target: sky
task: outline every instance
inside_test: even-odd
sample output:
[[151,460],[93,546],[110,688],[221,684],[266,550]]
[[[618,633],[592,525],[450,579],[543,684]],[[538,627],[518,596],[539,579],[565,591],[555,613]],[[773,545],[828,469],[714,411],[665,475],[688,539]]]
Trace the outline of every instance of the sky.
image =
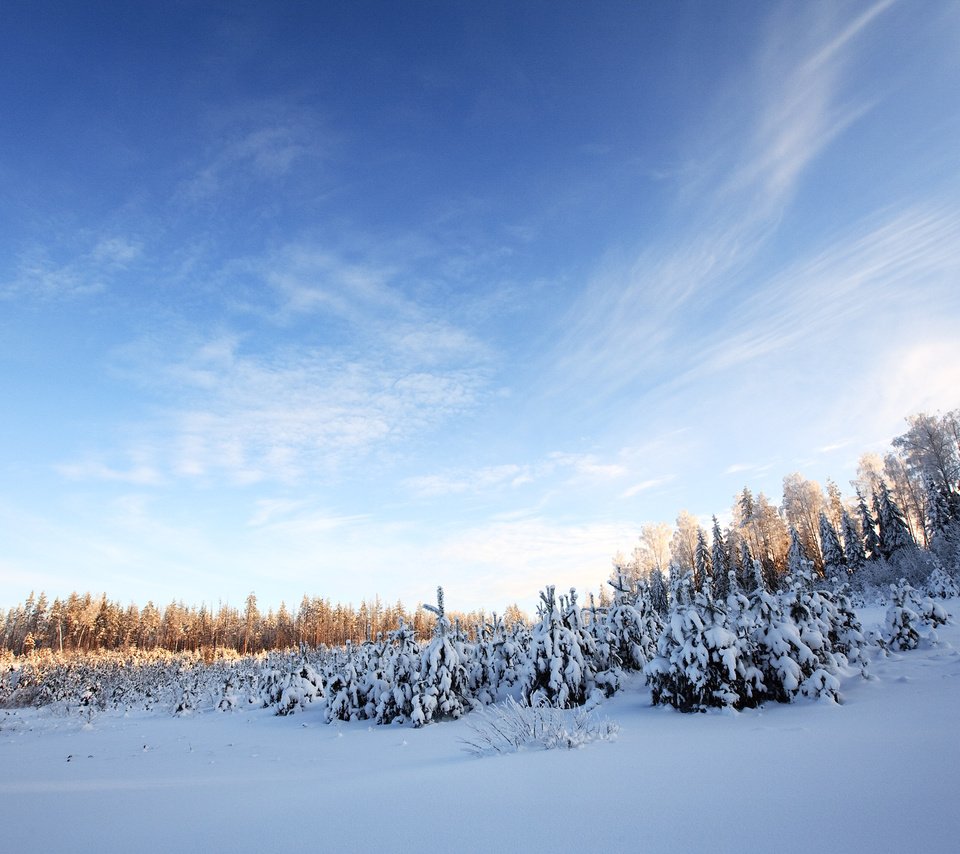
[[0,25],[0,608],[37,593],[104,592],[114,601],[241,604],[252,590],[261,606],[297,605],[304,594],[358,604],[362,598],[427,602],[442,583],[449,608],[500,610],[513,601],[530,610],[543,585],[599,589],[617,550],[630,553],[644,522],[726,513],[745,484],[779,501],[783,476],[795,471],[848,488],[861,452],[885,450],[908,414],[960,406],[960,5],[953,2],[630,2],[72,3],[2,0]]

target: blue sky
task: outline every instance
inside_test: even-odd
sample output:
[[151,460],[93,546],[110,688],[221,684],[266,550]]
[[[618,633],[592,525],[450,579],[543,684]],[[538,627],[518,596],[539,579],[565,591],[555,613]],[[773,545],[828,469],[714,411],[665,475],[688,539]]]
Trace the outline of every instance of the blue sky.
[[884,449],[908,413],[960,405],[960,6],[953,2],[805,3],[133,3],[66,4],[10,0],[0,12],[0,606],[37,592],[104,591],[114,600],[240,603],[252,589],[263,605],[296,604],[304,593],[355,602],[374,595],[416,603],[444,583],[451,608],[530,606],[543,584],[599,587],[615,550],[630,551],[643,522],[725,512],[745,483],[779,500],[782,476],[794,471],[847,486],[861,452]]

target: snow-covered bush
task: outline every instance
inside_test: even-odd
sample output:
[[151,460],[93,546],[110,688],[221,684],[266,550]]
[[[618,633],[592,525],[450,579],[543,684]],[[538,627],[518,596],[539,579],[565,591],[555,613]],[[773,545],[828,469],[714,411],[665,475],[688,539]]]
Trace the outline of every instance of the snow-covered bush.
[[689,571],[684,577],[670,610],[666,624],[657,644],[657,654],[646,667],[654,704],[668,704],[684,712],[705,711],[709,708],[741,708],[752,703],[755,685],[759,680],[759,673],[748,658],[741,659],[742,646],[736,633],[728,628],[725,609],[714,600],[709,577],[705,577],[703,589],[690,598],[691,576]]
[[[318,699],[323,699],[324,695],[323,683],[319,674],[306,662],[297,662],[290,670],[271,669],[264,672],[262,678],[261,697],[263,706],[273,708],[277,715],[285,716],[303,710],[308,705]],[[225,708],[232,708],[232,702],[228,700]]]
[[924,590],[928,596],[934,597],[942,599],[953,598],[960,596],[960,590],[955,579],[946,572],[941,563],[937,560],[932,571],[928,577],[923,587]]
[[596,713],[582,708],[567,710],[544,704],[533,706],[508,698],[505,702],[480,710],[469,717],[469,726],[473,735],[462,740],[465,750],[477,756],[511,753],[526,749],[578,748],[593,741],[614,739],[620,730],[616,723],[596,717]]
[[884,641],[888,648],[899,651],[915,649],[919,644],[920,637],[919,628],[920,617],[912,607],[912,600],[910,595],[913,589],[904,578],[899,583],[891,586],[892,601],[886,613]]

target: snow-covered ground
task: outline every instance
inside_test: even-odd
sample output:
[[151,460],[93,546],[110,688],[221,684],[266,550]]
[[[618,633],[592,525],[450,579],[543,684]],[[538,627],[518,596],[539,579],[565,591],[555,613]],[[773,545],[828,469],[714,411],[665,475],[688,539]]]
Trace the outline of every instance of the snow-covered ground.
[[[326,725],[319,706],[289,717],[275,717],[269,711],[205,712],[178,718],[152,713],[63,718],[47,710],[0,710],[0,851],[461,851],[600,851],[927,852],[960,850],[960,626],[941,628],[939,646],[873,658],[871,681],[850,678],[843,683],[844,705],[804,702],[736,713],[683,714],[650,706],[650,693],[637,678],[599,711],[621,727],[617,741],[592,743],[578,750],[531,751],[478,758],[462,750],[470,719],[413,728],[356,723]],[[882,610],[862,612],[865,629],[880,622]],[[952,600],[948,610],[960,615],[960,600]]]

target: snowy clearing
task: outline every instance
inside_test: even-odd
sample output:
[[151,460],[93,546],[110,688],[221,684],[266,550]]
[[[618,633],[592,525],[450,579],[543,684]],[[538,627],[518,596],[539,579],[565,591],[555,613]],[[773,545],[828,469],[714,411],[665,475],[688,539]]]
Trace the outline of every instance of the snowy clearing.
[[[178,718],[152,713],[62,717],[42,708],[0,711],[0,825],[4,850],[143,851],[200,850],[271,851],[304,846],[321,850],[485,850],[503,842],[518,850],[729,851],[956,851],[960,845],[957,709],[960,705],[960,631],[956,624],[941,628],[939,646],[884,657],[874,650],[873,680],[849,679],[843,683],[844,706],[806,701],[745,711],[685,715],[650,704],[650,693],[638,676],[599,711],[621,727],[616,742],[599,741],[577,750],[531,751],[477,758],[463,750],[472,717],[418,728],[370,725],[366,722],[325,724],[320,706],[291,717],[276,717],[268,710],[205,712]],[[865,629],[882,622],[882,609],[861,612]],[[948,609],[957,615],[960,601],[951,600]]]

